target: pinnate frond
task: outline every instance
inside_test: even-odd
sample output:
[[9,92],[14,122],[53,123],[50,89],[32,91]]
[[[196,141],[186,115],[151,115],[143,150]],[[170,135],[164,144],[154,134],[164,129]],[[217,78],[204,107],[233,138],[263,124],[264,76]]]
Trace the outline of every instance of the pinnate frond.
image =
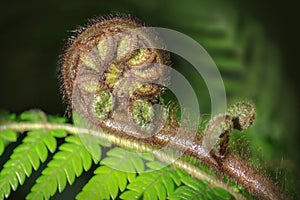
[[57,190],[60,192],[64,190],[68,181],[69,184],[72,185],[76,177],[80,176],[82,174],[83,170],[87,171],[91,168],[92,162],[92,156],[85,148],[78,136],[70,136],[65,139],[66,142],[59,147],[59,151],[54,155],[52,160],[48,163],[46,168],[42,171],[42,175],[36,180],[36,184],[31,188],[31,192],[27,195],[26,199],[48,199],[55,194]]
[[[0,198],[8,197],[12,189],[14,191],[18,188],[19,184],[23,184],[27,175],[28,178],[32,172],[32,168],[36,171],[39,167],[41,162],[45,162],[48,156],[48,150],[53,153],[56,149],[56,139],[49,133],[43,130],[36,130],[34,131],[29,131],[24,139],[23,138],[22,144],[18,145],[14,150],[8,161],[4,165],[2,170],[0,174]],[[14,133],[8,130],[9,135],[13,137]]]

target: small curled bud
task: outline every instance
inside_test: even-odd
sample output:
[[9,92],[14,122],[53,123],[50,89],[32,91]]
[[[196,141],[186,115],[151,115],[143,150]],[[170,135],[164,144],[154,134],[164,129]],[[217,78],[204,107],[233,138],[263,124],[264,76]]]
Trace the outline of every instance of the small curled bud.
[[[203,142],[202,141],[203,148],[207,153],[208,154],[212,149],[216,152],[224,151],[225,150],[221,148],[226,148],[229,139],[228,135],[232,132],[233,128],[232,119],[230,115],[226,114],[219,114],[209,121],[204,131],[204,135]],[[226,146],[225,144],[226,141]]]
[[248,102],[238,102],[230,107],[227,112],[231,117],[233,121],[234,129],[236,129],[242,131],[247,129],[252,125],[254,124],[255,116],[255,109],[254,105]]
[[227,149],[230,137],[230,133],[235,129],[242,131],[250,127],[254,123],[255,113],[255,108],[252,104],[245,102],[239,102],[228,108],[227,114],[219,114],[209,121],[205,128],[203,141],[202,144],[204,149],[208,154],[212,149],[214,152],[218,152],[218,156],[223,157],[227,153]]
[[133,119],[137,125],[139,125],[142,129],[147,131],[151,129],[153,124],[154,111],[152,106],[148,101],[142,100],[136,100],[131,107],[132,111],[131,111]]
[[97,118],[98,117],[100,120],[108,118],[111,111],[112,111],[114,102],[113,98],[110,92],[102,92],[98,95],[96,95],[93,104],[93,111]]

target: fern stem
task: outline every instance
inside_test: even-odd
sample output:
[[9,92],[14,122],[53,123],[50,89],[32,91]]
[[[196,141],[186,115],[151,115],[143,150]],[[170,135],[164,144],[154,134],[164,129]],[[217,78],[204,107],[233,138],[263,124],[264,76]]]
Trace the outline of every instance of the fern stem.
[[[239,183],[246,189],[257,196],[261,199],[279,199],[286,198],[277,187],[260,172],[256,170],[239,157],[235,155],[228,155],[225,159],[221,161],[219,169],[214,166],[208,165],[212,168],[232,178],[238,183]],[[108,140],[116,145],[140,151],[155,152],[155,147],[130,139],[92,129],[77,127],[70,124],[65,124],[42,122],[33,123],[23,122],[17,122],[15,123],[9,123],[0,125],[0,132],[9,129],[19,132],[24,132],[30,130],[44,129],[51,130],[63,129],[64,130],[71,134],[87,134],[96,136],[102,139]],[[207,182],[212,186],[219,187],[229,192],[237,199],[246,199],[240,193],[232,188],[221,180],[207,173],[195,166],[181,159],[177,159],[172,163],[174,167],[180,168],[188,173],[192,176]],[[153,153],[158,160],[165,162],[170,160],[170,155],[163,152]],[[234,173],[236,172],[242,172],[240,173]]]

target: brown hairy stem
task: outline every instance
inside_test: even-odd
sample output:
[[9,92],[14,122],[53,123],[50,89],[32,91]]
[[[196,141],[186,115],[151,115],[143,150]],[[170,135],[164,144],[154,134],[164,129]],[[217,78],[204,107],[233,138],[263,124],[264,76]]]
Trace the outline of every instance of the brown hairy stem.
[[273,200],[288,199],[287,195],[283,192],[282,192],[280,188],[263,173],[254,168],[250,165],[245,160],[238,156],[234,154],[228,154],[225,159],[220,162],[221,171],[230,177],[235,180],[251,193],[256,195],[260,199],[268,199]]

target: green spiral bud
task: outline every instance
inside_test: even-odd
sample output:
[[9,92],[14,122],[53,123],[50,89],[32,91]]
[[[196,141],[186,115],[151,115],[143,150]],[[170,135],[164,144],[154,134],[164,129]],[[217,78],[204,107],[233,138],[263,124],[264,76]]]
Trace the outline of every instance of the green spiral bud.
[[134,122],[138,125],[144,130],[149,131],[153,128],[153,123],[154,111],[152,106],[148,101],[142,100],[136,100],[131,107],[132,111],[131,111]]
[[[160,41],[156,34],[148,31],[134,31],[138,28],[143,28],[142,24],[128,17],[117,17],[103,18],[94,22],[87,27],[80,30],[77,36],[73,38],[65,52],[63,60],[63,64],[61,68],[64,96],[69,105],[70,110],[75,108],[77,112],[81,113],[93,123],[98,125],[101,121],[110,120],[115,120],[127,123],[130,116],[136,125],[142,128],[149,127],[155,114],[152,108],[153,103],[158,103],[160,94],[168,83],[170,78],[169,72],[166,67],[160,66],[170,64],[169,54],[162,50],[150,48]],[[128,109],[131,114],[126,114]]]
[[111,94],[111,93],[105,91],[95,96],[95,100],[92,106],[93,106],[93,111],[100,120],[105,119],[109,117],[109,115],[113,108],[114,100]]
[[235,104],[228,108],[228,113],[231,117],[233,121],[234,128],[241,131],[248,129],[251,125],[253,125],[255,118],[255,109],[254,105],[248,102],[239,102]]

